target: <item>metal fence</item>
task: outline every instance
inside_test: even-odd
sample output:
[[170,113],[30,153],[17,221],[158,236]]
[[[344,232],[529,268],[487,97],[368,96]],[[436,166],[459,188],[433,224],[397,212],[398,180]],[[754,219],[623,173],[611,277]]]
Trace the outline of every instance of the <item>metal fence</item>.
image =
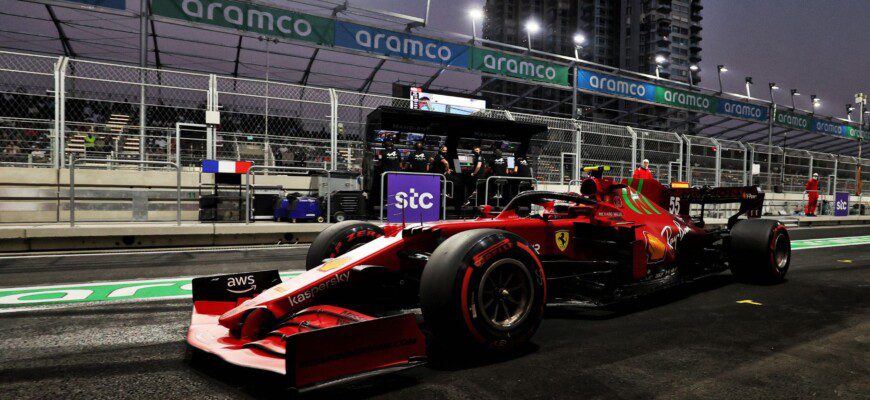
[[[252,161],[257,165],[360,171],[367,115],[379,106],[410,107],[409,99],[270,81],[166,70],[0,51],[0,166],[60,167],[69,165],[70,156],[126,161],[130,160],[175,162],[177,149],[181,169],[195,169],[202,158]],[[629,177],[642,159],[649,159],[655,178],[665,181],[685,180],[694,185],[743,185],[780,186],[787,192],[800,193],[812,172],[821,174],[823,190],[856,191],[858,162],[870,165],[867,159],[767,146],[592,122],[496,110],[480,110],[476,113],[487,117],[545,124],[548,133],[532,138],[529,157],[537,179],[543,183],[566,183],[581,176],[578,165],[610,164],[614,178]],[[207,128],[184,128],[176,144],[176,124],[204,124]],[[209,113],[220,115],[220,125],[206,125]],[[870,167],[863,168],[863,186],[870,184]],[[106,162],[107,169],[127,164]],[[760,168],[759,174],[752,174],[753,164]]]

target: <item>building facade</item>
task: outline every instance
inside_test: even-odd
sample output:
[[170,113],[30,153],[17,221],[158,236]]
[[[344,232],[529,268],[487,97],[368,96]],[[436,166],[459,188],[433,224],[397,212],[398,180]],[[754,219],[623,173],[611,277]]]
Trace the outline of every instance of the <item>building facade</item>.
[[[573,57],[575,49],[573,38],[576,33],[581,33],[587,38],[579,53],[582,59],[622,69],[655,75],[657,67],[662,78],[689,83],[698,83],[698,72],[690,69],[701,61],[701,0],[487,0],[485,7],[484,38],[495,41],[522,46],[529,46],[524,23],[531,18],[540,24],[542,31],[531,37],[531,48],[539,50]],[[509,107],[530,112],[544,111],[571,115],[571,101],[565,101],[566,92],[554,89],[530,87],[526,84],[511,82],[498,82],[487,86],[484,96],[496,107]],[[580,116],[590,119],[632,123],[645,126],[668,127],[667,119],[654,117],[663,116],[666,110],[659,107],[644,107],[642,118],[632,112],[635,108],[625,102],[592,96],[582,95]],[[684,118],[688,116],[670,113],[669,118]],[[664,56],[665,63],[656,63],[657,56]]]

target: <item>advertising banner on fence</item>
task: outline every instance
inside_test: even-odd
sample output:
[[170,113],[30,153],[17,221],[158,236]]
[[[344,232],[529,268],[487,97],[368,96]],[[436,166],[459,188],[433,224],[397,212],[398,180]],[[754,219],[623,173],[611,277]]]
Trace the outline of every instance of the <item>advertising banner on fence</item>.
[[794,129],[808,131],[812,129],[812,121],[809,117],[786,111],[777,110],[775,114],[775,124]]
[[655,85],[650,84],[635,80],[622,78],[607,74],[603,74],[585,70],[578,69],[577,75],[577,81],[578,89],[593,92],[615,95],[621,97],[630,98],[652,102],[655,102],[656,96],[656,89]]
[[834,216],[849,216],[849,193],[843,192],[837,192],[835,195],[835,203]]
[[439,220],[441,209],[441,176],[393,174],[387,174],[387,196],[385,201],[387,210],[387,221],[393,223],[412,223],[427,222]]
[[334,20],[252,3],[227,0],[152,0],[152,11],[154,15],[218,27],[258,33],[270,36],[332,46],[334,42]]
[[717,112],[717,98],[698,93],[658,86],[655,91],[656,102],[662,104],[698,111],[701,111],[713,114]]
[[726,115],[738,118],[762,122],[766,122],[769,118],[768,107],[761,106],[749,103],[740,102],[726,99],[719,99],[716,113],[722,115]]
[[556,64],[545,61],[486,49],[473,48],[473,58],[470,69],[500,75],[562,85],[568,85],[568,66]]
[[392,57],[422,61],[448,66],[467,68],[470,50],[468,46],[460,45],[417,36],[406,33],[374,28],[347,22],[335,21],[335,46],[342,47]]
[[64,0],[64,1],[86,5],[113,9],[120,10],[125,10],[126,6],[125,4],[126,0]]

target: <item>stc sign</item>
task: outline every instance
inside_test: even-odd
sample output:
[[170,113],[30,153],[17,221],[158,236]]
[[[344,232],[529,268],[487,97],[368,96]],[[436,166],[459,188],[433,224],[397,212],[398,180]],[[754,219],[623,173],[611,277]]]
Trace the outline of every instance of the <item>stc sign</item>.
[[391,174],[387,174],[387,195],[386,199],[387,215],[387,221],[393,223],[399,223],[403,222],[412,223],[435,221],[439,219],[441,208],[441,176]]

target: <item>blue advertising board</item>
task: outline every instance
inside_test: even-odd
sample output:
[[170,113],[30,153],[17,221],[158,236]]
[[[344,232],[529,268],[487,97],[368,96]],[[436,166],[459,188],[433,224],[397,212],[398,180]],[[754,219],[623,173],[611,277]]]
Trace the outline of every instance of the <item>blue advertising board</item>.
[[126,0],[65,0],[65,1],[82,4],[93,6],[115,9],[120,10],[125,10],[126,6],[125,4]]
[[370,27],[347,22],[335,21],[335,46],[362,51],[392,57],[428,62],[435,64],[455,67],[468,68],[469,64],[470,50],[468,46],[455,44],[433,39],[421,37],[402,32],[398,32]]
[[753,104],[725,99],[718,99],[717,114],[726,115],[738,118],[757,121],[766,122],[769,115],[767,106],[765,107]]
[[414,223],[435,221],[439,220],[441,208],[441,176],[430,175],[387,174],[387,196],[385,201],[387,209],[387,221],[393,223]]
[[626,98],[630,98],[652,102],[656,101],[655,92],[656,94],[655,85],[635,80],[618,77],[607,74],[603,74],[585,70],[578,69],[577,74],[577,81],[578,89],[593,92],[608,94]]
[[845,192],[837,192],[835,195],[835,205],[834,216],[849,216],[849,193]]

